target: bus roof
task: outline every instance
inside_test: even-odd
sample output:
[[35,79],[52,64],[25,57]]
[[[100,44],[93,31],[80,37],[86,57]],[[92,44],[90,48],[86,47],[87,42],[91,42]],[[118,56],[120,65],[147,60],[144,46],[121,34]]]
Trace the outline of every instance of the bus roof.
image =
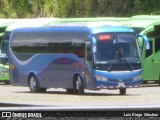
[[7,27],[12,24],[17,20],[14,19],[0,19],[0,33],[6,32],[5,31],[6,27]]
[[150,30],[154,30],[154,26],[159,25],[160,25],[160,20],[158,21],[157,21],[147,26],[145,30],[140,33],[140,34],[144,34],[145,32]]
[[41,27],[49,22],[59,19],[57,18],[37,18],[35,19],[20,19],[16,21],[18,22],[16,22],[13,24],[12,24],[6,28],[6,31],[11,31],[17,28],[28,27]]
[[132,20],[157,20],[157,18],[160,18],[160,16],[158,15],[136,15],[134,16],[133,16],[129,19]]
[[64,23],[69,22],[100,22],[109,21],[113,21],[119,23],[120,23],[129,19],[130,18],[125,17],[127,18],[123,17],[97,17],[95,18],[60,18],[55,21],[55,20],[50,22],[45,25],[47,26],[51,26],[58,23],[61,23],[66,22]]
[[133,16],[129,19],[132,20],[158,20],[159,17],[160,19],[160,15],[136,15],[134,16]]
[[137,15],[135,16],[134,16],[125,21],[121,22],[124,26],[132,27],[135,28],[133,27],[140,28],[145,28],[149,25],[159,20],[157,19],[160,18],[160,16],[156,15],[158,16],[154,15],[155,16],[149,15]]
[[107,26],[123,26],[121,24],[114,22],[106,21],[108,22],[105,21],[103,22],[64,22],[51,25],[46,25],[44,26],[51,27],[74,27],[72,26],[81,27],[97,27],[100,26],[98,27]]
[[0,24],[0,29],[2,27],[6,27],[14,23],[14,21],[6,22],[8,21],[1,23]]
[[87,31],[93,34],[95,34],[101,32],[134,32],[133,29],[129,28],[130,27],[125,27],[116,23],[116,24],[112,22],[102,23],[97,24],[97,21],[96,23],[94,22],[85,23],[83,22],[77,22],[79,23],[75,22],[77,23],[68,23],[70,24],[66,23],[58,24],[54,26],[46,27],[35,27],[25,28],[21,28],[13,30],[15,32],[33,32],[42,31],[40,32],[48,31],[46,32],[55,31]]

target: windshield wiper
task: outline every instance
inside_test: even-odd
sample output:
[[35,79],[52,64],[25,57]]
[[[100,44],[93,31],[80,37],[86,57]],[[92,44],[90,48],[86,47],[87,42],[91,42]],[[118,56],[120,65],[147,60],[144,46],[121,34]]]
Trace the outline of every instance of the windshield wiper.
[[133,71],[133,69],[132,65],[128,62],[121,49],[122,48],[118,48],[119,50],[118,49],[119,53],[118,51],[119,55],[119,64],[122,58],[124,58],[124,60],[127,64],[129,67],[130,71]]
[[[121,59],[124,58],[124,60],[127,64],[129,67],[130,71],[133,71],[133,67],[132,66],[126,59],[126,58],[123,53],[121,48],[120,48],[119,44],[115,39],[113,44],[117,43],[116,44],[116,48],[117,48],[115,55],[113,59],[114,59],[118,58],[118,62],[121,63]],[[111,71],[113,64],[114,63],[110,63],[108,69],[109,73]]]
[[[113,65],[113,63],[112,61],[109,65],[107,70],[110,72]],[[116,57],[118,53],[118,51],[116,51],[116,53],[113,59],[113,61]]]

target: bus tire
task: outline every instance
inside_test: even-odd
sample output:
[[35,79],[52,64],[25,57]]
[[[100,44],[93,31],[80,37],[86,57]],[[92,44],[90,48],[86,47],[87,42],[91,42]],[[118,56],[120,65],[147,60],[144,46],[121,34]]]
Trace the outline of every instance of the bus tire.
[[74,81],[73,86],[74,84],[74,93],[77,94],[81,95],[84,94],[84,87],[81,79],[78,75],[74,77]]
[[39,88],[40,90],[38,91],[42,93],[46,92],[47,89],[45,88]]
[[120,91],[120,95],[125,95],[126,93],[126,88],[120,88],[119,91]]
[[75,90],[73,89],[66,89],[67,93],[72,94],[73,94]]
[[37,79],[35,75],[33,74],[32,73],[29,77],[29,87],[31,92],[34,93],[42,92],[46,92],[46,88],[39,88],[38,85]]
[[8,85],[10,84],[10,81],[5,81],[5,84]]

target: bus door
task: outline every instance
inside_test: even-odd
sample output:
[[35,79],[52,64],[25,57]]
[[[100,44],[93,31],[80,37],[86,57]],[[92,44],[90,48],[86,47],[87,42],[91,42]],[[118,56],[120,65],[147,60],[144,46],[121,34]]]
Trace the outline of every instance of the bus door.
[[154,61],[153,46],[153,38],[151,39],[147,39],[149,40],[149,44],[150,48],[149,49],[145,49],[146,51],[145,58],[143,62],[143,79],[146,80],[153,80],[154,74],[152,71],[154,68]]
[[156,25],[155,27],[154,25],[154,32],[155,36],[154,43],[154,49],[155,49],[154,53],[155,51],[154,56],[154,62],[153,60],[154,64],[155,68],[154,66],[154,73],[153,71],[154,75],[154,80],[160,80],[160,25]]
[[93,84],[92,73],[92,69],[93,65],[91,64],[93,64],[92,60],[92,56],[91,53],[92,55],[91,48],[91,41],[89,40],[88,39],[85,43],[85,57],[86,63],[87,63],[85,72],[86,80],[86,88],[91,89],[93,88]]

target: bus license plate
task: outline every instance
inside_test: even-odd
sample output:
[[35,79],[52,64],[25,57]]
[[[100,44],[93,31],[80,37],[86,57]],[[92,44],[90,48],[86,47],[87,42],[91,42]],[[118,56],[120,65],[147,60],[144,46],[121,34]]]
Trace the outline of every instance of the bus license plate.
[[122,82],[120,83],[118,83],[119,88],[120,87],[124,87],[124,83]]

